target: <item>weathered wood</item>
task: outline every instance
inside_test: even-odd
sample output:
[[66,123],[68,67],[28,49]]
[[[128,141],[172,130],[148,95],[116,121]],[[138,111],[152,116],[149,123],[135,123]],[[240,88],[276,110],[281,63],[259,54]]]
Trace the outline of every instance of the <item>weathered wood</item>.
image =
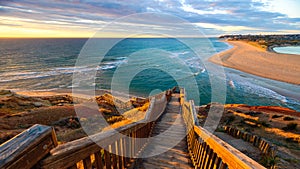
[[41,159],[50,152],[51,149],[57,145],[57,141],[53,135],[55,135],[54,131],[51,127],[47,126],[39,125],[35,125],[30,128],[19,134],[7,142],[1,145],[0,150],[0,168],[8,168],[6,169],[13,168],[11,169],[18,168],[30,168],[34,166]]
[[227,164],[222,161],[220,168],[221,169],[227,169],[228,168]]
[[205,167],[203,168],[210,168],[208,167],[210,162],[213,155],[213,153],[212,148],[211,150],[208,146],[207,154],[205,162]]
[[67,169],[77,169],[77,164],[75,164],[70,167]]
[[[150,134],[158,134],[166,130],[170,126],[166,123],[161,123],[157,125],[163,129],[154,131],[154,125],[156,121],[163,113],[166,107],[166,100],[171,98],[172,94],[170,90],[156,96],[151,99],[149,108],[146,113],[145,118],[138,123],[134,123],[118,128],[118,129],[96,134],[92,136],[76,140],[63,145],[57,146],[55,134],[43,139],[33,141],[35,147],[24,153],[17,153],[24,155],[13,163],[26,164],[25,168],[31,165],[35,165],[37,160],[28,162],[28,160],[35,156],[29,157],[28,154],[32,154],[41,153],[41,159],[50,152],[49,156],[42,160],[38,163],[40,168],[77,168],[76,164],[82,160],[85,169],[92,169],[91,155],[95,157],[95,164],[96,168],[104,168],[108,169],[115,168],[127,168],[132,162],[132,158],[139,156],[147,143],[139,139],[149,137]],[[180,89],[180,100],[182,111],[182,116],[186,125],[186,129],[188,150],[195,168],[264,168],[256,162],[218,138],[207,131],[203,128],[197,126],[197,116],[193,101],[186,101],[185,89]],[[250,142],[254,145],[258,145],[262,152],[267,153],[273,148],[267,142],[248,133],[243,133],[236,129],[226,128],[225,130],[235,136]],[[190,167],[190,161],[186,164],[168,160],[176,153],[172,152],[171,154],[163,157],[155,158],[144,165],[155,168],[162,163],[161,167],[172,168],[170,167],[183,168]],[[166,148],[166,142],[172,142],[172,138],[177,137],[185,131],[179,126],[177,129],[166,134],[167,140],[162,139],[161,142],[157,148]],[[0,147],[8,153],[12,153],[5,149],[16,146],[16,139]],[[107,149],[104,152],[104,161],[102,161],[101,150],[103,149],[97,145],[101,145]],[[14,168],[24,168],[24,165],[13,165]],[[37,150],[44,149],[45,154],[43,154]],[[176,100],[178,103],[178,96],[176,96]],[[179,106],[176,112],[179,113]],[[131,138],[124,137],[124,135],[128,136]]]
[[91,159],[89,155],[88,157],[87,157],[84,159],[83,160],[84,169],[92,169]]
[[[143,152],[140,157],[147,156],[152,156],[150,157],[141,159],[141,162],[137,163],[136,164],[135,168],[181,168],[187,169],[188,168],[193,168],[191,162],[189,158],[188,153],[185,136],[185,127],[180,110],[180,104],[178,100],[180,94],[172,94],[170,101],[167,106],[166,110],[160,119],[156,123],[153,129],[153,134],[151,140]],[[157,151],[166,150],[160,154],[156,154]],[[140,145],[139,141],[133,145]],[[139,137],[140,133],[138,130],[137,137]],[[178,138],[182,138],[182,140],[178,140]],[[171,144],[173,148],[170,147]]]
[[[190,101],[190,102],[185,101],[185,91],[180,89],[181,106],[182,104],[183,115],[187,128],[189,132],[194,132],[193,134],[188,132],[188,144],[190,152],[191,158],[196,158],[192,161],[195,161],[197,166],[194,167],[199,168],[228,168],[226,167],[239,169],[248,168],[265,168],[244,154],[240,152],[214,135],[207,131],[203,128],[196,125],[196,112],[193,106],[194,103]],[[247,133],[241,133],[237,130],[230,128],[225,128],[226,131],[237,137],[243,138],[243,139],[254,142],[254,137]],[[195,143],[193,139],[195,139],[198,137],[191,137],[194,134],[198,135],[203,142],[200,145],[200,152],[197,147],[197,143]],[[266,147],[260,144],[261,148],[266,151]]]
[[116,156],[117,152],[116,143],[113,143],[111,146],[112,151],[111,149],[112,153],[111,152],[112,160],[112,164],[114,169],[117,169],[118,167],[117,154]]
[[128,143],[128,139],[127,138],[123,138],[122,140],[123,146],[122,145],[123,149],[123,155],[124,153],[123,159],[124,167],[126,167],[129,160],[128,155],[128,147],[129,147]]
[[104,154],[105,162],[106,169],[111,169],[111,157],[110,153],[106,150],[104,150]]
[[[224,126],[224,130],[230,135],[237,138],[240,138],[247,142],[251,143],[256,147],[258,147],[261,152],[261,153],[265,154],[267,153],[271,153],[276,154],[276,149],[272,149],[273,145],[260,137],[255,135],[253,135],[249,133],[243,132],[235,128],[230,127],[228,126]],[[236,133],[240,133],[240,137],[236,136]]]
[[225,163],[232,168],[240,168],[238,169],[245,168],[265,168],[259,164],[258,163],[239,151],[234,148],[222,140],[215,136],[211,134],[203,128],[199,127],[200,126],[195,126],[194,129],[197,134],[198,135],[202,138],[204,138],[205,143],[215,151],[222,160]]
[[118,159],[118,165],[120,169],[124,168],[123,163],[123,156],[122,143],[122,139],[118,140],[117,139],[117,144],[118,154],[117,159],[118,157],[117,161]]
[[217,156],[215,161],[213,165],[213,169],[218,169],[221,164],[221,158]]
[[101,153],[101,151],[97,151],[97,153],[96,151],[94,155],[95,157],[95,164],[97,169],[102,169],[103,167],[103,163]]
[[217,158],[217,154],[213,152],[213,155],[208,168],[211,169],[213,169],[215,162]]

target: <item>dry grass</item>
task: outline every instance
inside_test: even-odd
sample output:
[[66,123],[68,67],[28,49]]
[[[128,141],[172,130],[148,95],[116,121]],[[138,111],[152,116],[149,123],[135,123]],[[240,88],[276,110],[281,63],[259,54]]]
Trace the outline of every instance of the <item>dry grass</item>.
[[267,46],[266,45],[262,45],[257,42],[247,41],[247,43],[260,49],[261,50],[266,51],[267,50]]
[[300,140],[300,134],[297,134],[292,132],[288,132],[281,129],[275,128],[265,128],[264,130],[267,132],[269,132],[278,136],[283,137],[288,139],[291,138],[294,140]]
[[[277,146],[278,150],[278,158],[268,158],[264,159],[268,164],[273,162],[279,159],[280,166],[277,168],[300,168],[300,163],[294,163],[294,161],[300,161],[300,126],[300,121],[299,112],[287,108],[274,106],[251,106],[239,104],[224,104],[224,110],[223,117],[221,118],[219,126],[228,125],[232,127],[237,128],[242,131],[245,131],[259,136],[269,141],[273,144]],[[201,123],[200,124],[204,125],[205,121],[203,120],[203,116],[207,116],[209,110],[209,106],[203,107],[199,108],[198,118]],[[291,130],[284,131],[284,128],[290,123],[294,123],[293,126],[286,128]],[[297,129],[292,127],[297,125]],[[290,159],[288,161],[284,159]]]
[[251,119],[257,121],[259,120],[259,117],[254,117],[250,115],[247,115],[243,113],[233,112],[234,115],[237,116],[247,119]]
[[143,106],[136,108],[132,109],[126,112],[122,115],[122,119],[124,120],[118,121],[116,122],[107,127],[106,127],[102,130],[105,131],[115,128],[118,128],[125,125],[131,124],[131,123],[139,121],[145,118],[145,113],[147,110],[149,106],[149,101],[147,104],[146,102]]

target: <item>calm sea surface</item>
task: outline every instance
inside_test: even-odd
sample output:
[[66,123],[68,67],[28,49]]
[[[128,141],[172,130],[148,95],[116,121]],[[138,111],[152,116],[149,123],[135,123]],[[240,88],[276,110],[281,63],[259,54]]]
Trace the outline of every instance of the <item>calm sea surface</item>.
[[285,47],[275,47],[273,50],[279,53],[295,54],[299,54],[300,56],[300,46],[289,46]]
[[[72,82],[73,72],[81,72],[97,71],[96,76],[85,76],[82,83],[87,82],[84,86],[89,87],[95,86],[98,89],[110,89],[112,79],[118,67],[124,67],[120,73],[125,79],[130,73],[135,72],[135,76],[130,81],[129,90],[131,94],[147,96],[156,89],[162,90],[166,90],[183,81],[187,82],[191,79],[195,79],[200,95],[200,100],[197,104],[199,105],[211,102],[211,94],[212,90],[210,81],[210,77],[217,76],[213,73],[209,74],[205,65],[207,58],[216,53],[231,48],[225,43],[221,42],[214,38],[209,39],[211,44],[207,46],[207,40],[201,39],[188,39],[189,44],[201,51],[200,58],[187,46],[175,39],[127,39],[123,40],[110,49],[101,62],[97,67],[88,64],[74,67],[79,54],[87,39],[0,39],[0,88],[4,89],[27,90],[48,90],[77,88],[78,84]],[[225,68],[226,77],[225,81],[226,87],[226,103],[240,103],[252,105],[266,105],[285,106],[300,111],[300,86],[272,80],[259,77],[228,68]],[[189,92],[189,99],[196,99],[194,92]],[[152,64],[148,69],[137,70],[142,67]],[[172,61],[173,60],[180,61],[182,65]],[[103,42],[109,39],[98,39]],[[94,79],[92,83],[88,83],[90,79]],[[179,78],[173,78],[175,73]],[[161,51],[164,51],[160,57]],[[130,66],[126,67],[130,62]]]

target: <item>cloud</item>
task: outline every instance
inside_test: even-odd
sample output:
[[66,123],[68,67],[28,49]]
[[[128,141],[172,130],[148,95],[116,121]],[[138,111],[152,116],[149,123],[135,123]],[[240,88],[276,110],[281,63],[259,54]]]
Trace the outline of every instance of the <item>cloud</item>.
[[[38,27],[45,29],[62,29],[66,28],[70,29],[79,30],[84,29],[91,32],[114,20],[127,15],[144,12],[159,12],[177,16],[197,25],[203,27],[205,33],[212,34],[220,34],[234,32],[272,32],[280,31],[287,32],[300,29],[300,18],[296,17],[292,18],[278,10],[270,10],[268,0],[146,0],[148,1],[133,0],[129,2],[125,0],[105,0],[101,1],[87,0],[31,0],[16,0],[12,1],[4,0],[0,0],[0,19],[5,20],[5,22],[0,21],[2,26],[19,26],[25,28],[31,28],[38,29]],[[135,24],[147,24],[147,18],[132,21]],[[123,28],[114,28],[119,31]]]

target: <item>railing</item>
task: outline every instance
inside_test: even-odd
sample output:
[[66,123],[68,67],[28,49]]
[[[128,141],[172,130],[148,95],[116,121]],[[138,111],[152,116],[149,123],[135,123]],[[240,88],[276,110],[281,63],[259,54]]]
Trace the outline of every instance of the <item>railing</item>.
[[277,149],[277,147],[273,145],[266,140],[256,135],[238,130],[238,129],[227,126],[222,127],[224,128],[225,132],[234,137],[239,139],[243,139],[243,140],[252,144],[253,146],[258,147],[262,154],[267,155],[276,155]]
[[[0,151],[1,168],[15,168],[14,166],[19,166],[18,168],[30,168],[34,166],[37,168],[50,169],[62,169],[67,168],[74,169],[79,168],[90,169],[95,168],[100,169],[104,168],[108,169],[113,168],[128,168],[134,160],[142,151],[147,144],[147,139],[137,139],[140,138],[148,138],[150,135],[155,122],[161,115],[163,113],[167,103],[167,99],[166,94],[170,94],[170,91],[159,94],[151,98],[150,105],[146,113],[145,119],[116,129],[100,133],[87,137],[76,140],[57,146],[56,139],[54,146],[44,147],[38,147],[38,149],[42,148],[46,148],[47,151],[39,152],[41,151],[35,151],[34,160],[29,162],[32,165],[24,165],[20,167],[20,165],[12,165],[11,163],[18,160],[20,151],[19,154],[7,159],[8,155],[13,154],[9,151],[14,151],[14,149],[10,149],[9,146],[3,146],[7,151]],[[6,144],[10,144],[15,143],[16,146],[25,141],[27,146],[30,145],[30,147],[20,153],[22,154],[26,154],[27,160],[32,158],[28,158],[28,153],[37,148],[33,148],[30,142],[27,142],[27,137],[23,136],[21,140],[17,140],[13,139]],[[46,136],[40,137],[38,138],[44,140],[50,136],[49,135],[42,134]],[[49,127],[52,131],[51,127],[46,126],[48,134]],[[55,137],[54,131],[50,137]],[[2,145],[0,149],[3,149]],[[36,156],[40,156],[37,159]],[[2,160],[2,156],[5,160]]]
[[184,89],[181,89],[180,91],[182,110],[183,117],[186,124],[187,132],[187,136],[188,150],[193,164],[195,168],[233,168],[237,169],[260,168],[265,168],[259,164],[239,151],[201,127],[196,125],[197,121],[196,111],[195,110],[193,101],[186,102],[185,93]]
[[31,168],[36,165],[36,163],[49,153],[51,149],[57,146],[57,142],[54,131],[51,127],[47,126],[39,125],[35,125],[28,129],[6,142],[0,146],[0,169],[16,169],[23,168],[21,169]]
[[[83,138],[57,146],[55,134],[51,127],[38,125],[20,134],[0,147],[0,168],[27,168],[62,169],[66,168],[75,169],[79,168],[90,169],[95,168],[100,169],[104,168],[109,169],[114,168],[129,168],[133,163],[135,158],[139,158],[139,156],[148,142],[148,140],[157,119],[161,116],[165,109],[167,102],[170,98],[172,93],[177,88],[161,93],[151,98],[149,107],[143,120],[112,130],[107,131]],[[197,116],[193,101],[186,101],[184,89],[180,89],[180,101],[184,120],[186,124],[187,134],[187,141],[188,149],[193,165],[197,168],[234,168],[238,169],[255,168],[265,168],[259,164],[209,132],[203,128],[197,125]]]

